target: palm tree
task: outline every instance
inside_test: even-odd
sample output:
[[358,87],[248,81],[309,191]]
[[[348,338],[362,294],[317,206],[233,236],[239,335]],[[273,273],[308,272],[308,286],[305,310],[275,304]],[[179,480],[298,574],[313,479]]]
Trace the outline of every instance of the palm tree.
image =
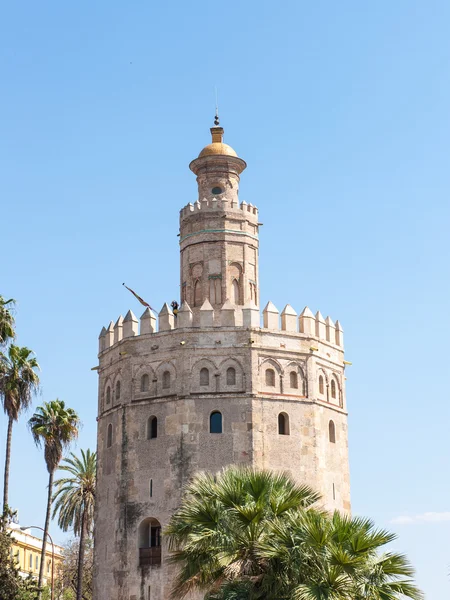
[[412,567],[403,555],[388,552],[380,555],[380,549],[396,537],[391,533],[376,529],[370,520],[345,516],[338,513],[330,514],[313,505],[319,496],[308,488],[296,486],[287,475],[230,467],[217,476],[200,474],[188,485],[179,510],[172,518],[167,529],[172,562],[179,565],[180,569],[172,594],[174,598],[184,597],[191,590],[205,591],[207,600],[373,600],[378,599],[394,600],[406,597],[416,600],[421,600],[423,595],[414,584]]
[[[38,583],[39,589],[42,590],[42,585],[46,548],[46,540],[49,526],[52,502],[54,473],[62,459],[63,451],[77,437],[80,423],[77,413],[72,408],[66,408],[64,401],[57,399],[46,403],[39,407],[29,421],[29,425],[35,442],[38,447],[44,445],[44,453],[47,470],[49,474],[48,495],[47,507],[41,556],[41,560]],[[42,596],[40,590],[38,598]]]
[[319,495],[307,486],[297,486],[286,474],[255,470],[250,468],[229,467],[217,475],[202,473],[196,475],[186,489],[182,505],[172,518],[165,533],[169,536],[169,548],[172,552],[171,561],[181,567],[173,591],[173,598],[183,597],[192,590],[210,591],[230,582],[252,582],[253,598],[267,598],[271,583],[266,575],[266,562],[258,554],[258,545],[266,538],[268,524],[275,519],[283,520],[294,510],[305,510],[319,500]]
[[15,335],[14,327],[15,323],[15,320],[11,310],[15,303],[14,299],[5,300],[0,294],[0,346],[5,344],[9,339],[14,339]]
[[8,419],[6,450],[5,459],[3,505],[3,514],[7,509],[8,501],[10,458],[11,452],[12,430],[14,422],[18,420],[21,412],[28,409],[31,403],[33,394],[38,390],[39,378],[36,372],[39,367],[36,358],[32,356],[33,352],[29,348],[11,345],[6,355],[0,354],[0,396],[2,400],[3,407]]
[[92,534],[93,525],[96,481],[96,453],[89,450],[85,452],[81,449],[81,459],[72,453],[64,462],[60,470],[68,472],[71,476],[61,478],[55,481],[56,491],[53,497],[54,505],[53,518],[59,513],[58,524],[63,531],[67,531],[72,526],[75,534],[79,537],[79,549],[77,579],[77,593],[76,600],[82,600],[82,590],[85,543],[87,536]]

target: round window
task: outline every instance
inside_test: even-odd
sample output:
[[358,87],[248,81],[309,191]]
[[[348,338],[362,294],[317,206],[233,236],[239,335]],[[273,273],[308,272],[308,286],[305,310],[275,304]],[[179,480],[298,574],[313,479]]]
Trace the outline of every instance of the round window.
[[217,186],[215,187],[213,187],[211,191],[212,191],[212,194],[217,195],[221,194],[223,193],[223,189],[221,187]]

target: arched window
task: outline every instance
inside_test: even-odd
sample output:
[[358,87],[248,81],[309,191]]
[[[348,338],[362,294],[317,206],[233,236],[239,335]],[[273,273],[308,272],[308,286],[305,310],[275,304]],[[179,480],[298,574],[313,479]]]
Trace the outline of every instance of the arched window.
[[153,493],[153,481],[154,480],[150,479],[149,488],[149,496],[152,497]]
[[236,385],[236,371],[233,367],[229,367],[227,370],[226,375],[226,381],[227,385]]
[[336,384],[334,379],[332,379],[331,382],[331,397],[334,399],[336,399]]
[[200,371],[200,386],[209,386],[209,370],[206,368],[202,368]]
[[153,439],[157,438],[158,428],[157,417],[155,416],[150,416],[147,422],[147,439]]
[[329,422],[329,440],[331,443],[335,443],[336,442],[335,425],[333,421],[331,419]]
[[116,384],[116,399],[117,401],[120,397],[121,391],[121,384],[119,379]]
[[138,534],[139,538],[139,566],[149,566],[159,564],[161,564],[161,525],[156,519],[150,518],[146,518],[139,526]]
[[240,289],[238,281],[235,278],[232,283],[232,295],[233,303],[237,305],[238,304],[240,303]]
[[108,386],[106,392],[106,404],[110,404],[111,400],[111,390],[110,386]]
[[148,374],[144,374],[141,378],[141,392],[147,392],[149,389],[149,376]]
[[169,371],[165,371],[163,374],[162,379],[162,388],[165,389],[169,389],[171,384],[171,378],[170,373]]
[[112,425],[111,422],[108,426],[107,431],[107,448],[110,448],[112,445],[112,433],[113,433],[112,429]]
[[266,386],[275,387],[275,371],[270,368],[265,370],[265,380]]
[[196,280],[194,284],[194,307],[201,306],[201,285],[200,280]]
[[212,305],[217,304],[221,304],[222,302],[221,283],[221,279],[218,277],[210,280],[210,302]]
[[288,435],[290,434],[289,423],[289,416],[285,413],[280,413],[278,416],[278,433],[281,435]]
[[290,374],[290,387],[294,389],[298,389],[298,375],[295,371],[291,371]]
[[210,433],[222,433],[222,415],[219,411],[215,411],[211,413],[210,418]]
[[324,393],[324,379],[322,375],[320,375],[319,378],[319,393],[323,395]]

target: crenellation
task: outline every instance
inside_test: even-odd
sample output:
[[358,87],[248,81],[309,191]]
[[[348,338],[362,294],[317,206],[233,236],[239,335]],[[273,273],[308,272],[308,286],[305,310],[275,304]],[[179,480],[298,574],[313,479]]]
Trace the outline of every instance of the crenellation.
[[343,347],[344,346],[343,337],[343,329],[338,319],[335,324],[335,343],[339,346]]
[[214,323],[214,308],[207,298],[202,305],[199,312],[200,327],[213,327]]
[[315,335],[320,339],[326,340],[326,325],[325,320],[319,310],[316,314],[315,317]]
[[296,311],[288,303],[283,310],[281,314],[281,328],[283,331],[298,332],[297,323],[298,317]]
[[235,327],[237,323],[237,308],[235,304],[234,306],[228,298],[221,309],[220,314],[220,325],[224,327]]
[[334,344],[336,343],[336,334],[335,325],[329,316],[327,316],[325,320],[326,328],[326,340]]
[[121,314],[114,325],[114,344],[115,344],[122,340],[123,334],[123,318]]
[[123,338],[133,337],[139,334],[139,330],[138,321],[136,317],[133,312],[129,310],[126,315],[123,321]]
[[156,322],[157,320],[155,315],[151,309],[147,307],[144,312],[141,316],[140,321],[140,334],[147,334],[156,332]]
[[105,344],[105,349],[110,348],[114,343],[114,325],[113,321],[110,321],[109,325],[106,331]]
[[103,326],[99,335],[99,353],[103,351],[104,350],[106,346],[105,342],[106,334],[106,330]]
[[175,318],[172,310],[169,305],[165,303],[162,308],[158,316],[159,317],[158,332],[167,331],[174,329],[174,320]]
[[264,328],[278,330],[279,328],[279,311],[270,300],[265,307],[263,311],[263,318]]
[[300,315],[299,320],[299,331],[307,335],[314,336],[316,331],[315,326],[315,318],[313,314],[310,309],[306,306]]
[[180,328],[193,327],[193,312],[186,300],[182,305],[177,314],[176,321],[176,327]]

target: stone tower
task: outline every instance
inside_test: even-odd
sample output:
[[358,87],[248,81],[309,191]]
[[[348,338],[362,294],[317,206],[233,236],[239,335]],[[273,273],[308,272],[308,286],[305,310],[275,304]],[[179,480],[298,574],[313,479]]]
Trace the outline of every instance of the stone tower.
[[198,199],[180,210],[180,276],[182,305],[176,317],[166,303],[157,317],[147,308],[138,320],[131,311],[102,329],[99,339],[98,471],[95,542],[94,600],[168,600],[174,573],[167,561],[167,548],[161,532],[178,505],[183,486],[197,470],[217,471],[227,464],[238,463],[268,469],[288,471],[298,482],[307,483],[321,492],[326,508],[348,511],[350,506],[343,340],[341,324],[305,308],[299,316],[288,303],[280,315],[278,309],[269,301],[260,317],[258,274],[258,211],[253,205],[238,201],[239,178],[247,164],[223,140],[223,128],[212,127],[212,141],[190,165],[198,184]]

